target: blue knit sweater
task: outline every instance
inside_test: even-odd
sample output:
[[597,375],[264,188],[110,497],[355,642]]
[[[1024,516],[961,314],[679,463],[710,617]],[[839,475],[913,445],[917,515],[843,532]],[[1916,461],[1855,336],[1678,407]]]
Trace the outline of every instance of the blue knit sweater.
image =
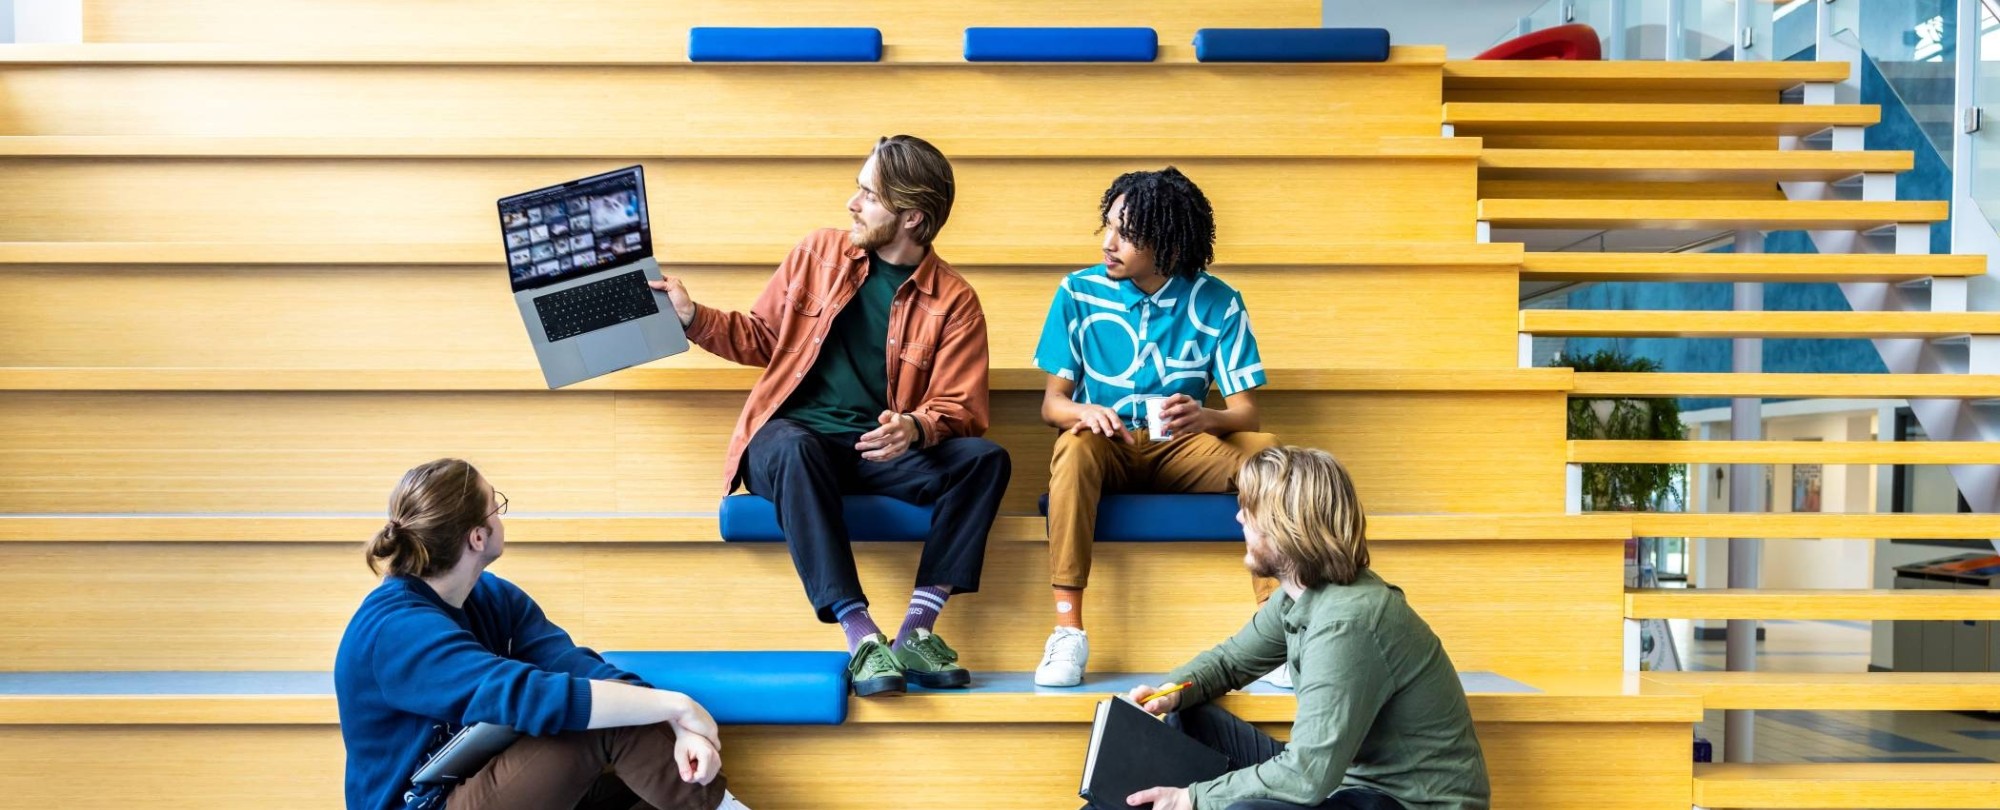
[[478,722],[500,723],[537,737],[585,729],[591,713],[589,680],[643,681],[604,662],[594,651],[578,646],[517,586],[488,572],[475,584],[462,609],[450,606],[419,578],[390,576],[364,599],[346,630],[336,657],[334,677],[342,735],[346,748],[346,802],[349,810],[392,810],[396,808],[442,806],[440,791],[413,789],[409,778],[458,728]]

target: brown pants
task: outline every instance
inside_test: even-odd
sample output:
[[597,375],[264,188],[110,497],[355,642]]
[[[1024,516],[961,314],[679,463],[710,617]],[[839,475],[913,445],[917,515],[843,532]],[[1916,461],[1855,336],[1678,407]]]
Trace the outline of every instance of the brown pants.
[[[1053,587],[1083,589],[1088,581],[1099,498],[1104,492],[1225,493],[1234,491],[1236,475],[1243,462],[1261,450],[1279,445],[1275,435],[1244,431],[1221,437],[1203,433],[1165,442],[1151,442],[1140,436],[1130,445],[1089,432],[1073,434],[1065,432],[1058,437],[1052,456],[1049,509],[1051,579]],[[1275,590],[1276,580],[1252,577],[1253,589],[1260,602]]]
[[721,773],[707,786],[681,781],[673,756],[675,733],[670,724],[613,728],[519,739],[448,796],[446,810],[563,810],[585,806],[604,809],[713,810],[722,802],[727,782]]

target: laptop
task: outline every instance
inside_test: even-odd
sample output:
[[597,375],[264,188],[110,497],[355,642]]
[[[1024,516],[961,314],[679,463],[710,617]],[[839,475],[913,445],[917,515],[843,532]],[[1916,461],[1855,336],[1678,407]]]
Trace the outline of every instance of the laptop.
[[497,205],[513,291],[547,384],[553,389],[686,351],[689,343],[666,295],[650,289],[646,282],[663,278],[653,254],[642,167],[635,166],[503,198]]
[[426,785],[445,784],[456,785],[472,777],[492,759],[518,739],[522,734],[507,726],[483,722],[461,729],[412,777],[413,784]]

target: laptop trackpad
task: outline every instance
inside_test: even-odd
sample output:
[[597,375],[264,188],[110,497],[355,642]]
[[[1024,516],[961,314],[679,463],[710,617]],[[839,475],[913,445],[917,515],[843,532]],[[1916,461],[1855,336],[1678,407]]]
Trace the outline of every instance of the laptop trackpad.
[[586,333],[576,338],[586,370],[593,375],[601,375],[652,360],[643,329],[637,321],[628,321],[614,326]]

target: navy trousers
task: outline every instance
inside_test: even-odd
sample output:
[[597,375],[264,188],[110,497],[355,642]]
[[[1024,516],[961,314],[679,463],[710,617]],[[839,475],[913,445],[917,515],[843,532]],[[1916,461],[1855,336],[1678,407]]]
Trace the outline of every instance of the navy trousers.
[[840,500],[844,494],[878,494],[919,505],[934,505],[931,531],[923,546],[915,586],[949,586],[953,594],[978,591],[987,538],[1011,474],[1011,461],[1001,446],[982,438],[952,438],[925,449],[911,449],[893,459],[881,462],[864,460],[854,446],[860,435],[824,437],[791,420],[773,418],[754,434],[746,449],[744,481],[751,492],[771,500],[808,598],[822,622],[833,622],[832,606],[849,599],[864,600]]
[[[1168,721],[1190,736],[1227,756],[1230,770],[1249,767],[1275,757],[1284,751],[1285,745],[1259,730],[1253,725],[1211,704],[1206,703],[1169,715]],[[1365,788],[1343,788],[1318,805],[1304,805],[1261,799],[1240,801],[1229,804],[1224,810],[1406,810],[1402,804],[1388,795]]]

